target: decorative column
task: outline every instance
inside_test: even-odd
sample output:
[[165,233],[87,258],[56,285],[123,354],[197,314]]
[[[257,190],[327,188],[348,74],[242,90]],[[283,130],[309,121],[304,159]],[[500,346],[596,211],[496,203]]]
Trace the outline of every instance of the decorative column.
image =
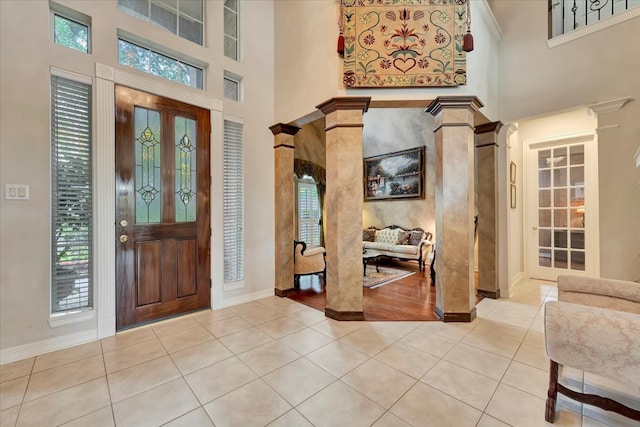
[[475,97],[462,96],[458,97],[438,97],[425,110],[435,117],[436,187],[436,287],[436,314],[444,321],[472,321],[476,315],[475,305],[474,264],[473,252],[474,230],[474,113],[484,105]]
[[294,136],[301,128],[286,124],[280,123],[269,127],[274,136],[274,175],[275,236],[274,240],[275,252],[275,285],[274,294],[280,297],[285,297],[294,291],[294,255],[293,242],[295,237],[294,232],[294,214],[295,192],[293,175],[294,171],[294,155],[295,149]]
[[325,316],[339,320],[363,320],[362,229],[363,179],[362,115],[368,108],[371,97],[336,97],[316,106],[326,115],[326,191],[325,195],[326,217],[326,232],[325,241],[327,269]]
[[498,134],[503,124],[498,121],[477,126],[475,130],[476,138],[475,142],[477,167],[477,212],[478,216],[477,233],[477,239],[480,243],[478,253],[478,285],[477,294],[494,299],[500,298],[498,262],[498,234],[499,220],[498,197]]

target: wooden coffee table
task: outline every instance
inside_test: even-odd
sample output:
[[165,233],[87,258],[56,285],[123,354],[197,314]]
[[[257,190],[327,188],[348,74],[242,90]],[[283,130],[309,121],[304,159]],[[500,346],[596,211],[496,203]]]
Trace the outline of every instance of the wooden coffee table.
[[382,254],[378,252],[370,249],[363,252],[363,275],[366,276],[366,267],[369,261],[370,260],[375,259],[376,271],[377,272],[379,272],[379,258]]

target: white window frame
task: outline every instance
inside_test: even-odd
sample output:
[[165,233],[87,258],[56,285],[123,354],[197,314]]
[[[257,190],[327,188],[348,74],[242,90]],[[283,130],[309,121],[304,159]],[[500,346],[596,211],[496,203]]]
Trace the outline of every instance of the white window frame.
[[[176,0],[176,9],[163,2],[155,0],[147,0],[147,16],[143,15],[133,10],[121,5],[118,0],[118,10],[126,14],[159,27],[183,39],[201,46],[204,46],[205,36],[205,26],[204,19],[206,15],[206,2],[202,0],[201,7],[202,18],[200,19],[189,15],[182,10],[181,9],[180,4],[182,0]],[[197,42],[185,37],[180,34],[180,16],[202,25],[202,38],[201,42]],[[176,19],[176,26],[175,31],[173,31],[156,22],[151,19],[151,4],[163,9],[175,15]]]
[[[51,39],[53,43],[73,50],[85,54],[92,54],[92,26],[91,17],[74,10],[55,3],[51,2],[50,17]],[[82,51],[66,45],[56,42],[55,31],[55,17],[57,16],[64,19],[87,27],[87,51]]]
[[140,48],[176,61],[177,62],[201,71],[201,85],[191,86],[176,80],[170,79],[164,76],[152,73],[148,70],[135,67],[126,64],[120,63],[120,58],[117,59],[120,65],[140,71],[153,76],[159,77],[167,81],[179,84],[179,85],[194,88],[192,89],[204,90],[205,86],[205,66],[196,65],[195,61],[186,60],[174,53],[161,49],[152,46],[154,43],[148,43],[138,37],[130,35],[131,34],[122,31],[118,31],[118,58],[120,55],[120,41],[136,46]]
[[[245,223],[244,208],[245,204],[244,199],[244,123],[230,118],[224,118],[223,157],[223,232],[224,274],[224,289],[229,290],[243,287],[245,278],[245,246],[244,229]],[[241,133],[238,139],[233,140],[229,139],[236,136],[231,133]],[[234,265],[227,262],[230,257],[236,260]],[[234,188],[231,194],[229,188]],[[229,204],[234,203],[235,207]],[[236,163],[234,167],[232,161]]]
[[[223,52],[226,57],[235,61],[240,62],[240,35],[241,31],[240,20],[240,11],[241,7],[240,4],[240,0],[236,0],[236,9],[235,11],[228,7],[223,3]],[[224,14],[227,10],[235,15],[236,32],[235,36],[228,34],[227,31],[226,25],[224,25]],[[234,39],[236,43],[235,57],[228,56],[224,48],[224,39],[227,37]]]
[[[320,203],[319,196],[317,193],[317,183],[311,178],[306,176],[300,179],[296,179],[296,217],[297,221],[296,232],[297,240],[306,242],[308,248],[318,247],[321,246],[321,238],[322,232],[320,222],[322,215],[320,208]],[[315,188],[317,197],[315,203],[317,203],[318,209],[318,215],[316,219],[312,214],[310,218],[302,218],[302,213],[300,207],[300,187],[306,187],[311,190]],[[305,240],[301,233],[301,226],[304,224],[308,224],[311,228],[311,240]],[[318,232],[317,241],[314,240],[314,229],[317,227]]]
[[[56,77],[87,85],[89,86],[89,135],[91,170],[92,199],[91,226],[91,232],[90,243],[92,248],[90,252],[90,273],[88,278],[89,282],[91,297],[89,302],[90,306],[76,308],[67,311],[53,312],[53,306],[54,280],[53,270],[56,265],[53,240],[51,241],[51,252],[50,257],[51,261],[50,294],[50,302],[49,306],[50,310],[49,323],[51,327],[58,327],[74,323],[92,319],[95,317],[96,296],[95,281],[96,262],[95,249],[96,245],[95,238],[95,207],[96,191],[93,179],[93,175],[95,171],[93,147],[93,82],[92,78],[84,75],[51,67],[51,78]],[[50,213],[51,223],[50,237],[53,239],[53,225],[54,221],[53,214],[53,181],[52,184],[51,205],[52,209]],[[52,108],[50,113],[51,121],[51,144],[50,149],[53,149],[54,140],[53,123],[53,118],[54,112]],[[51,102],[53,108],[53,98]]]
[[[225,71],[223,78],[223,94],[224,98],[230,100],[240,102],[242,98],[242,77],[236,75],[232,73]],[[224,82],[227,81],[235,83],[237,88],[236,97],[234,98],[227,97],[224,88]]]

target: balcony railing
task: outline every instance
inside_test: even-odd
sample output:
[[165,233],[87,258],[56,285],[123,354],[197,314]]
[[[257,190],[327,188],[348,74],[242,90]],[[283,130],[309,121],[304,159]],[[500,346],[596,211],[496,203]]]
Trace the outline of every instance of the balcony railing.
[[640,6],[640,0],[549,0],[549,39],[595,23],[612,16],[626,11],[632,8]]

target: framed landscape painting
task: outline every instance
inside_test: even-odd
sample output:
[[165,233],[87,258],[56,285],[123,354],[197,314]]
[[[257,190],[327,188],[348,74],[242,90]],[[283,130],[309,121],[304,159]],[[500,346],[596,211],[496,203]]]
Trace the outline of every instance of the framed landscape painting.
[[403,199],[412,198],[424,198],[424,166],[425,146],[377,156],[364,158],[364,201]]

